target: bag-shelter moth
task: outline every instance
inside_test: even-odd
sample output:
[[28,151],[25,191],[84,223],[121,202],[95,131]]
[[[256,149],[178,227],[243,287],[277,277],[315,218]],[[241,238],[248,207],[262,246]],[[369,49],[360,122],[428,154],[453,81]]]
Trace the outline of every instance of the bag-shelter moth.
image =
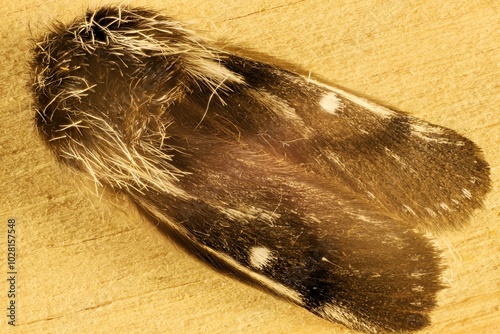
[[35,45],[33,62],[36,123],[40,134],[59,160],[93,179],[98,186],[111,187],[128,195],[152,219],[166,226],[198,255],[214,265],[230,268],[233,273],[295,303],[324,318],[366,332],[418,330],[429,324],[429,313],[436,304],[436,293],[442,289],[439,253],[428,238],[416,231],[416,227],[435,228],[459,226],[481,203],[490,186],[489,168],[477,146],[454,131],[369,102],[340,89],[321,84],[278,67],[214,47],[179,23],[155,11],[128,7],[102,7],[67,25],[58,24]]

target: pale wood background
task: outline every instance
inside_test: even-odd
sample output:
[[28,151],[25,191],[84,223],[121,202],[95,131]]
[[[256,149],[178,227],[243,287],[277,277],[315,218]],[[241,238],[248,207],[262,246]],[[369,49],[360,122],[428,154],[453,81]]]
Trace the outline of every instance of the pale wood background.
[[[94,199],[75,185],[73,176],[60,169],[35,132],[27,85],[30,36],[41,34],[53,19],[67,21],[103,1],[61,0],[1,0],[3,12],[0,28],[0,174],[1,181],[0,222],[0,278],[6,276],[6,222],[9,217],[16,217],[18,226],[18,293],[17,328],[6,327],[5,311],[0,311],[0,332],[37,333],[352,333],[342,326],[322,320],[301,309],[216,272],[196,260],[174,245],[136,212],[130,203]],[[444,278],[451,286],[439,295],[439,306],[432,315],[434,324],[421,333],[493,333],[500,325],[500,206],[500,155],[499,74],[500,17],[498,1],[470,0],[448,2],[419,0],[399,1],[258,0],[254,1],[178,0],[126,2],[139,5],[147,4],[181,20],[191,20],[195,28],[214,38],[224,38],[299,66],[320,78],[435,123],[456,129],[482,147],[491,166],[494,189],[486,199],[485,210],[477,211],[467,228],[454,232],[448,231],[436,237],[449,267]],[[2,278],[0,282],[0,310],[7,308],[7,282]]]

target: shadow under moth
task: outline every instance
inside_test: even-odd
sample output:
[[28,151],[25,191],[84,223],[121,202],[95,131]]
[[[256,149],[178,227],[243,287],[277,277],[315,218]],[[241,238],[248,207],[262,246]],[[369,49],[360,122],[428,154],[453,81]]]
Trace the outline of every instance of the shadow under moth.
[[321,317],[364,332],[411,331],[425,327],[442,286],[440,253],[421,231],[458,227],[479,207],[490,187],[489,168],[477,146],[457,132],[369,102],[349,93],[264,62],[257,61],[214,46],[171,18],[149,9],[110,6],[87,12],[83,18],[66,25],[59,23],[34,46],[32,89],[36,107],[36,127],[58,160],[92,179],[98,187],[108,187],[127,194],[146,215],[169,230],[197,255],[216,267],[229,268],[231,272],[303,307]]

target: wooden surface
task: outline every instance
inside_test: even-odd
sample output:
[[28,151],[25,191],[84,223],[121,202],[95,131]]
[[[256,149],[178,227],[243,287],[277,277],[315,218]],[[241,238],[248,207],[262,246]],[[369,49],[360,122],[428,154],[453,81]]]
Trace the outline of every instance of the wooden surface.
[[[160,233],[125,200],[94,199],[92,194],[76,186],[72,175],[58,166],[35,132],[28,88],[30,36],[41,34],[53,19],[66,21],[105,1],[3,0],[3,20],[0,30],[0,176],[1,180],[0,223],[0,259],[2,264],[0,278],[0,333],[352,333],[343,326],[327,322],[299,308],[216,272],[191,257]],[[378,1],[278,0],[236,1],[192,0],[158,1],[131,2],[152,6],[176,18],[193,22],[193,27],[209,36],[263,52],[312,72],[314,77],[346,88],[429,121],[452,128],[472,139],[482,148],[492,168],[493,190],[486,199],[484,210],[477,211],[468,226],[459,231],[446,231],[436,237],[448,267],[444,278],[450,287],[438,295],[439,306],[432,315],[433,324],[421,333],[493,333],[500,323],[500,191],[500,117],[499,113],[500,15],[498,1]],[[7,221],[11,216],[17,220],[18,259],[17,320],[15,328],[6,325],[7,289],[6,245]]]

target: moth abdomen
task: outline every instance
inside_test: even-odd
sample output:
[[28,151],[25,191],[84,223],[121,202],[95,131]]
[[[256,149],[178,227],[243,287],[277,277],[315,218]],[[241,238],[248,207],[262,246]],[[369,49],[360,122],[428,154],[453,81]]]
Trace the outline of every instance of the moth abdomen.
[[430,323],[429,314],[436,304],[436,294],[442,289],[440,256],[427,237],[415,231],[415,227],[459,226],[480,205],[490,186],[489,168],[476,144],[453,131],[372,103],[340,89],[322,84],[276,66],[218,49],[172,19],[148,9],[110,6],[87,12],[85,17],[67,25],[58,25],[35,46],[33,91],[37,108],[36,124],[42,136],[60,161],[73,167],[100,185],[107,185],[128,194],[140,209],[163,224],[212,265],[227,267],[242,277],[294,302],[320,316],[366,332],[418,330]]

